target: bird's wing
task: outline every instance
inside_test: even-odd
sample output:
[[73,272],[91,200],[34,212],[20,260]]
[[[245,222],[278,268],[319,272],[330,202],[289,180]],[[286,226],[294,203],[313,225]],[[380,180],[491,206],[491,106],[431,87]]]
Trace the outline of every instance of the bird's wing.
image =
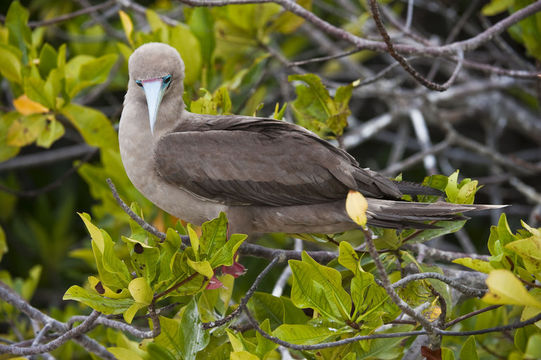
[[265,119],[241,118],[246,120],[216,117],[214,122],[210,121],[196,130],[182,129],[164,136],[157,143],[154,154],[156,169],[162,178],[199,196],[228,204],[240,204],[282,206],[322,203],[345,198],[348,189],[356,189],[368,196],[383,197],[387,195],[381,188],[396,186],[392,182],[380,176],[373,176],[373,172],[359,168],[356,162],[350,155],[331,145],[309,132],[288,123]]

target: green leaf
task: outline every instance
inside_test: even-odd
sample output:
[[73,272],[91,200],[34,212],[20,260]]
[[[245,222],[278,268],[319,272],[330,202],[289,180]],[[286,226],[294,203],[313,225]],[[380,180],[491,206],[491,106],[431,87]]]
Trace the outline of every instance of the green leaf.
[[22,82],[21,71],[22,66],[20,58],[21,57],[20,52],[9,45],[4,44],[0,44],[0,74],[4,77],[9,81],[20,84]]
[[285,323],[294,324],[305,324],[309,319],[303,311],[295,306],[289,298],[285,297],[276,297],[270,294],[257,291],[248,303],[249,308],[256,319],[260,322],[263,322],[267,318],[270,322],[271,329],[273,329]]
[[[118,360],[143,360],[143,358],[133,350],[125,348],[119,347],[108,347],[107,350],[113,354]],[[153,359],[156,359],[163,360],[160,358],[153,357]]]
[[[388,359],[396,359],[402,357],[403,338],[400,338],[381,339],[375,339],[365,344],[367,348],[362,351],[361,355],[356,358],[358,360]],[[411,325],[399,325],[387,330],[381,332],[383,333],[404,332],[412,331],[414,327]]]
[[94,291],[90,291],[75,285],[70,287],[63,296],[63,300],[73,300],[78,301],[96,310],[105,314],[122,314],[134,304],[134,300],[130,298],[118,299],[114,299],[104,298]]
[[318,133],[323,135],[328,132],[332,132],[336,136],[342,135],[344,127],[347,125],[347,118],[350,113],[348,105],[352,90],[352,85],[342,86],[337,89],[334,99],[331,97],[318,76],[314,74],[305,74],[301,75],[289,75],[288,81],[303,81],[306,85],[296,85],[297,98],[292,104],[295,115],[300,124],[313,130]]
[[189,304],[183,309],[180,321],[177,320],[160,317],[160,323],[162,327],[162,333],[154,339],[158,345],[162,346],[172,353],[176,358],[189,359],[195,359],[197,353],[206,347],[210,338],[208,331],[202,329],[198,314],[197,304],[194,297]]
[[257,356],[247,351],[243,350],[241,351],[237,351],[231,352],[230,356],[230,360],[257,360],[261,359]]
[[202,59],[207,68],[211,70],[212,57],[215,46],[214,23],[212,15],[209,9],[202,7],[196,7],[193,11],[188,22],[191,31],[197,38],[201,47],[201,51]]
[[185,85],[193,85],[200,77],[202,62],[202,57],[199,40],[190,30],[185,24],[180,24],[170,29],[170,35],[169,44],[175,48],[180,53],[185,65]]
[[367,328],[375,328],[381,326],[384,321],[388,321],[394,319],[398,314],[400,310],[390,299],[384,289],[376,283],[373,274],[366,272],[359,272],[351,281],[351,297],[355,306],[354,321],[358,323],[362,321]]
[[[146,349],[150,359],[163,360],[177,360],[173,354],[168,350],[162,346],[155,343],[156,342],[152,342],[148,344]],[[126,360],[130,360],[132,359],[128,359]]]
[[152,32],[156,35],[156,39],[159,39],[159,41],[167,43],[169,39],[169,27],[163,22],[158,14],[154,11],[150,9],[146,9],[146,14],[147,20],[151,28]]
[[210,260],[211,266],[215,268],[222,265],[228,266],[232,265],[234,261],[234,257],[238,249],[247,238],[248,236],[244,234],[232,234],[227,242],[214,254]]
[[343,288],[341,284],[342,280],[340,273],[335,269],[321,265],[314,261],[306,252],[302,252],[302,261],[294,260],[288,260],[292,271],[292,282],[291,299],[296,306],[300,308],[311,308],[317,311],[325,317],[331,320],[342,322],[350,319],[351,305],[351,300],[349,295]]
[[39,282],[42,271],[42,267],[39,265],[35,265],[30,269],[28,278],[24,282],[22,286],[20,294],[25,300],[29,301],[32,297]]
[[503,253],[504,246],[507,244],[517,240],[509,227],[505,213],[502,213],[496,226],[491,226],[490,232],[490,236],[488,242],[488,247],[489,251],[493,256],[497,256]]
[[190,106],[190,110],[195,113],[202,114],[218,115],[219,114],[228,114],[231,109],[231,102],[226,86],[221,86],[211,95],[207,90],[203,89],[200,90],[201,95],[198,99],[191,102]]
[[39,135],[36,142],[37,145],[45,148],[49,148],[54,142],[63,136],[65,131],[63,126],[60,122],[55,119],[53,115],[49,115],[47,118],[46,126]]
[[[271,22],[267,32],[272,32],[276,31],[285,34],[291,34],[296,30],[303,24],[305,19],[288,11],[284,11],[276,19]],[[300,0],[295,3],[310,11],[312,7],[312,0]]]
[[[535,13],[509,28],[509,32],[514,39],[522,44],[526,47],[528,54],[529,54],[537,59],[541,59],[541,45],[538,40],[541,36],[541,14]],[[531,4],[531,0],[515,0],[512,12],[515,12]]]
[[27,96],[31,99],[41,104],[50,109],[55,107],[55,101],[53,98],[49,98],[45,90],[45,82],[39,77],[39,73],[34,75],[36,76],[26,77],[24,81],[24,91]]
[[49,44],[45,43],[41,49],[39,57],[39,70],[41,77],[45,79],[49,74],[51,70],[57,67],[58,58],[58,54],[56,50]]
[[158,261],[159,273],[158,277],[157,282],[160,283],[169,279],[172,275],[170,266],[173,256],[178,252],[180,248],[181,240],[180,236],[174,229],[168,228],[165,241],[161,243],[160,257]]
[[[263,337],[259,332],[256,332],[257,345],[255,353],[259,358],[264,359],[266,355],[278,347],[278,345],[272,341]],[[260,324],[260,326],[266,333],[271,333],[271,329],[269,320],[267,319]]]
[[118,137],[111,123],[104,114],[97,110],[84,106],[71,103],[65,106],[61,109],[61,113],[74,125],[83,137],[87,144],[105,149],[109,148],[118,149]]
[[338,262],[343,266],[355,274],[356,274],[360,271],[359,262],[359,257],[353,248],[348,242],[342,241],[339,245],[339,251]]
[[72,98],[76,96],[80,91],[88,87],[102,83],[108,78],[111,69],[117,60],[118,55],[114,54],[106,54],[96,59],[86,56],[79,56],[71,60],[68,64],[69,72],[66,72],[66,90],[69,97]]
[[[461,229],[465,224],[467,220],[459,220],[457,221],[440,221],[433,224],[438,227],[434,229],[426,229],[419,233],[413,238],[407,241],[413,243],[425,242],[435,238],[440,237],[447,234],[453,233]],[[416,230],[407,230],[401,232],[400,236],[402,240],[407,238],[411,234]]]
[[0,225],[0,261],[1,261],[4,254],[8,252],[8,247],[7,245],[5,233],[2,227]]
[[525,353],[524,355],[526,359],[537,359],[541,358],[541,334],[537,333],[529,337]]
[[505,11],[515,3],[515,0],[492,0],[492,1],[484,6],[483,6],[482,10],[482,14],[486,16],[493,16]]
[[146,278],[149,284],[153,282],[157,273],[159,265],[158,261],[160,257],[160,250],[155,247],[147,245],[144,242],[130,238],[122,237],[122,239],[127,245],[130,251],[130,256],[137,274]]
[[341,335],[341,332],[336,330],[325,327],[320,327],[311,325],[291,324],[283,324],[273,331],[273,335],[281,339],[281,340],[300,345],[308,345],[317,344],[325,341],[328,339]]
[[476,346],[475,338],[474,336],[470,336],[464,343],[460,352],[459,359],[478,360],[479,358],[477,353]]
[[225,213],[221,212],[218,217],[212,220],[206,222],[202,224],[202,234],[199,240],[200,246],[199,252],[203,257],[212,256],[220,249],[224,246],[227,241],[227,232],[228,222]]
[[6,15],[5,21],[5,25],[9,31],[9,42],[20,50],[22,54],[22,63],[27,64],[29,60],[28,57],[27,48],[32,44],[30,28],[28,26],[29,12],[17,1],[13,1],[10,6]]

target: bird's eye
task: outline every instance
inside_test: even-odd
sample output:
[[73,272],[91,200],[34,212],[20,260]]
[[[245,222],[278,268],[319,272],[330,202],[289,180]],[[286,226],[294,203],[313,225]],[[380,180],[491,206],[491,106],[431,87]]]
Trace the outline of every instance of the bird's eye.
[[135,82],[139,87],[143,87],[143,84],[141,80],[135,80]]
[[167,75],[162,78],[163,82],[164,87],[165,86],[169,86],[169,83],[170,85],[172,79],[171,75]]

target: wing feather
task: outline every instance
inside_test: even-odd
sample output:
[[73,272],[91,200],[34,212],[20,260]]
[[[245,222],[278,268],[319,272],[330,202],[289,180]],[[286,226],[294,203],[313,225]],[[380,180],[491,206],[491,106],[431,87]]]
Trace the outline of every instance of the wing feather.
[[401,193],[393,182],[369,170],[359,168],[355,159],[345,152],[329,144],[315,135],[294,125],[274,120],[222,117],[212,118],[196,129],[180,128],[175,132],[163,136],[156,144],[154,154],[156,170],[162,178],[199,196],[228,204],[284,206],[324,203],[345,198],[349,189],[356,189],[368,196],[397,198]]

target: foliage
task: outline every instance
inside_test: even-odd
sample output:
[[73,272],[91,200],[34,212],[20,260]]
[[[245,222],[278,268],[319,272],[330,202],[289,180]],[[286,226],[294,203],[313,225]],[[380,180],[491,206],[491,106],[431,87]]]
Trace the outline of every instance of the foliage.
[[[320,53],[306,39],[310,29],[299,12],[286,11],[277,3],[182,8],[181,23],[164,15],[175,11],[174,2],[158,1],[143,9],[118,3],[123,9],[104,22],[96,12],[67,18],[50,27],[31,23],[36,19],[53,18],[74,9],[71,1],[61,1],[45,6],[38,1],[26,8],[18,1],[10,2],[0,33],[0,73],[7,103],[0,110],[0,163],[46,149],[56,150],[74,144],[90,147],[89,157],[73,163],[82,181],[64,186],[54,197],[40,196],[25,208],[21,197],[0,192],[0,259],[9,269],[0,271],[0,295],[19,294],[21,302],[0,302],[1,340],[13,343],[41,336],[44,343],[65,332],[90,309],[103,313],[100,324],[84,333],[100,346],[69,342],[50,351],[58,358],[93,358],[112,354],[119,359],[279,359],[282,343],[295,358],[320,359],[399,359],[411,348],[417,331],[428,331],[424,321],[447,333],[434,334],[436,349],[423,348],[426,359],[491,359],[495,352],[511,359],[541,359],[541,322],[504,330],[497,327],[531,319],[541,314],[541,229],[525,223],[514,233],[505,213],[491,229],[486,243],[490,256],[465,255],[446,251],[455,265],[422,260],[429,241],[463,230],[466,220],[438,221],[420,230],[397,230],[374,228],[331,235],[298,235],[315,242],[306,246],[313,251],[282,252],[294,243],[286,234],[266,235],[257,241],[269,251],[265,261],[253,258],[263,255],[245,250],[246,234],[229,234],[225,213],[199,227],[168,216],[149,202],[131,184],[121,163],[115,126],[127,80],[127,60],[135,48],[150,41],[167,42],[180,52],[186,66],[184,101],[189,111],[204,114],[239,114],[292,119],[320,136],[341,142],[347,137],[347,125],[356,115],[361,79],[340,80],[340,60],[332,60],[325,66],[313,67],[315,73],[297,72],[283,78],[292,96],[276,96],[280,84],[273,72],[280,59],[275,49],[292,58],[303,57],[306,49]],[[477,180],[459,177],[458,170],[449,175],[431,175],[422,184],[442,191],[448,203],[473,204],[480,186]],[[364,3],[354,5],[360,16],[345,16],[306,0],[295,3],[315,17],[323,13],[346,34],[363,35],[370,16]],[[531,56],[540,60],[541,11],[508,28],[509,35]],[[144,230],[119,207],[106,181],[111,177],[121,197],[134,202],[130,209],[166,234],[163,239]],[[531,1],[493,0],[481,9],[485,16],[508,16],[529,5]],[[352,191],[347,200],[346,211],[359,226],[365,226],[368,204],[362,194]],[[270,294],[284,264],[291,273],[279,296]],[[18,189],[27,184],[15,175],[0,178],[0,185]],[[366,67],[376,54],[365,49],[351,58]],[[461,274],[488,274],[479,285],[457,280]],[[538,104],[527,91],[517,88],[508,90],[528,104]],[[436,202],[440,195],[403,196],[405,201]],[[37,319],[25,312],[30,301],[46,317]],[[401,79],[395,95],[412,85]],[[53,292],[40,288],[40,282],[57,286]],[[458,336],[489,328],[492,333]],[[404,307],[414,310],[415,317],[404,317]],[[406,99],[417,106],[418,91]],[[499,165],[512,167],[495,154]],[[371,241],[378,256],[369,256]],[[380,159],[370,144],[368,154]],[[332,346],[317,348],[321,344],[338,342]]]

